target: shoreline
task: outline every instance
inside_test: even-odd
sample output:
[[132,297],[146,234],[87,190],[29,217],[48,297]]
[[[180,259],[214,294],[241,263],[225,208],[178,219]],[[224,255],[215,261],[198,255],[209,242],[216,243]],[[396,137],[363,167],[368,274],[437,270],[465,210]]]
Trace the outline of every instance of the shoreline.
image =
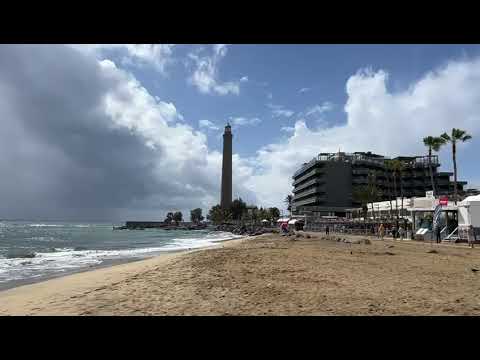
[[370,242],[353,242],[365,237],[341,235],[350,242],[337,241],[339,236],[326,237],[320,233],[306,232],[309,236],[287,237],[271,234],[220,241],[214,246],[162,255],[148,259],[67,276],[0,292],[0,315],[271,315],[480,315],[480,307],[476,295],[480,290],[479,276],[480,253],[477,249],[441,244],[431,247],[421,242],[369,238]]
[[156,252],[146,256],[140,257],[129,257],[113,259],[104,259],[101,263],[73,269],[68,269],[60,273],[53,273],[25,279],[13,280],[0,283],[0,296],[3,292],[21,287],[45,282],[51,280],[67,277],[72,275],[84,273],[126,264],[144,261],[159,257],[168,256],[168,255],[177,254],[212,248],[219,245],[216,243],[221,243],[248,238],[248,235],[240,238],[237,237],[228,239],[212,240],[213,245],[193,249],[189,248]]
[[[248,240],[253,237],[245,237],[213,241],[218,244],[195,249],[188,249],[162,253],[151,257],[108,266],[85,269],[85,270],[52,278],[7,289],[0,290],[0,316],[7,315],[35,315],[28,310],[35,311],[40,308],[35,307],[31,307],[31,303],[50,303],[53,298],[64,297],[71,299],[77,298],[75,294],[85,293],[103,288],[108,284],[114,284],[118,282],[127,281],[129,276],[151,270],[158,266],[164,266],[170,261],[185,255],[197,252],[205,251],[211,249],[232,246]],[[56,313],[53,315],[64,315],[64,313]],[[48,309],[46,314],[49,314]]]
[[[37,315],[35,311],[39,310],[41,305],[47,306],[46,312],[38,315],[79,315],[76,311],[72,313],[68,310],[58,312],[56,311],[50,312],[48,305],[61,298],[62,302],[74,299],[81,294],[88,294],[122,282],[128,282],[129,277],[138,275],[166,265],[171,261],[186,255],[206,251],[217,248],[231,247],[254,238],[246,235],[246,237],[221,240],[216,240],[216,244],[206,247],[188,250],[188,249],[160,254],[146,259],[92,269],[57,277],[0,291],[0,316],[9,315]],[[81,315],[90,315],[86,313]]]

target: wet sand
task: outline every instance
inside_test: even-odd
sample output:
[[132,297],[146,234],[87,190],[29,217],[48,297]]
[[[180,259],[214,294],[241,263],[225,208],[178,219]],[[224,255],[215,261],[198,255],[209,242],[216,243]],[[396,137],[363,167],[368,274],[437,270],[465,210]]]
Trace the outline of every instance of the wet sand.
[[[471,271],[480,268],[480,248],[470,249],[464,246],[424,243],[412,241],[388,240],[382,241],[370,238],[372,244],[350,244],[336,241],[337,236],[333,235],[327,239],[319,233],[310,233],[313,237],[294,239],[271,234],[258,237],[221,243],[218,247],[189,252],[163,255],[155,258],[72,275],[0,292],[0,315],[250,315],[480,315],[480,271]],[[350,239],[365,239],[363,237],[341,236]]]

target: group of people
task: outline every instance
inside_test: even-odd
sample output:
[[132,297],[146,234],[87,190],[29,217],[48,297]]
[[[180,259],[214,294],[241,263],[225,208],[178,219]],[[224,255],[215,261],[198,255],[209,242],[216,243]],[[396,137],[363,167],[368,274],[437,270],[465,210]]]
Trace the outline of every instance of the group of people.
[[411,234],[411,229],[407,226],[409,225],[404,226],[400,224],[397,229],[396,225],[389,226],[382,223],[381,223],[375,232],[379,238],[383,239],[387,234],[393,237],[394,239],[399,238],[402,240],[410,238]]
[[[408,224],[399,224],[398,227],[394,224],[386,224],[382,223],[380,224],[369,224],[366,229],[363,230],[382,239],[386,236],[390,236],[394,238],[394,239],[399,238],[402,240],[406,238],[407,239],[411,238],[412,234],[412,227]],[[344,225],[340,228],[340,232],[345,232],[346,229]],[[329,228],[327,225],[326,229],[326,233],[329,234]]]
[[[362,231],[366,231],[372,235],[376,235],[382,239],[386,236],[392,236],[394,239],[399,238],[402,240],[406,238],[410,238],[412,231],[410,226],[406,225],[399,225],[399,226],[386,224],[381,223],[380,225],[368,224],[367,228],[363,227]],[[351,226],[341,225],[332,225],[326,224],[324,228],[326,236],[329,235],[332,228],[334,232],[346,233],[356,229],[351,228]]]
[[407,224],[403,225],[399,223],[398,228],[396,224],[390,225],[381,223],[377,228],[375,232],[379,238],[383,239],[386,235],[390,235],[395,239],[401,239],[399,240],[407,239],[411,239],[412,235],[412,227]]

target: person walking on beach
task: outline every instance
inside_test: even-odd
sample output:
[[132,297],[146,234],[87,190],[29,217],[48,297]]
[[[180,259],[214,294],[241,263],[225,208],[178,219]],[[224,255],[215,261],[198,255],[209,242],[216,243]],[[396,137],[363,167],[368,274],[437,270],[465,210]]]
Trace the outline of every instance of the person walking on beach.
[[437,225],[435,229],[436,239],[436,243],[440,243],[441,241],[441,231],[440,226]]
[[468,241],[470,248],[474,248],[474,244],[476,240],[476,238],[473,225],[470,225],[468,229]]
[[402,241],[404,239],[405,231],[403,227],[401,225],[398,231],[399,236]]
[[381,223],[379,227],[379,230],[378,230],[380,238],[381,238],[382,241],[384,238],[385,229],[383,223]]
[[325,231],[326,235],[329,235],[329,225],[326,225]]

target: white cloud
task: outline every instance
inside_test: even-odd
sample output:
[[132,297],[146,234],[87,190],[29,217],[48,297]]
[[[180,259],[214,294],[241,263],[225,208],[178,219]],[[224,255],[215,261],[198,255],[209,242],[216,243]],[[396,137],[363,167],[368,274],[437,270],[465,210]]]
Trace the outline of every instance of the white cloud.
[[262,121],[258,118],[254,117],[255,118],[236,117],[232,117],[231,120],[234,125],[239,126],[251,126],[259,124]]
[[239,94],[240,90],[239,82],[229,81],[231,82],[219,82],[218,77],[218,65],[221,59],[227,55],[227,45],[219,44],[213,46],[213,56],[202,56],[190,52],[189,57],[195,63],[195,69],[188,81],[196,87],[201,93],[208,94],[216,93],[220,95],[226,95],[230,93],[237,95]]
[[212,122],[208,120],[200,120],[199,123],[199,127],[201,128],[205,128],[211,130],[219,130],[219,127],[217,126]]
[[248,76],[243,76],[240,80],[240,82],[248,82]]
[[149,65],[153,67],[162,73],[165,73],[166,66],[173,62],[172,53],[174,45],[170,44],[77,44],[71,46],[78,50],[87,54],[94,54],[102,60],[112,51],[122,51],[126,56],[121,60],[124,65],[142,66]]
[[306,87],[302,88],[299,90],[299,93],[304,93],[310,91],[310,88]]
[[[180,187],[190,187],[191,191],[185,191],[185,197],[169,198],[167,202],[191,207],[194,203],[187,196],[195,196],[205,209],[217,203],[218,193],[221,169],[221,154],[216,151],[210,151],[207,146],[205,135],[199,132],[195,132],[191,127],[185,124],[171,124],[170,120],[173,116],[173,107],[155,104],[150,94],[130,74],[115,68],[112,63],[105,63],[104,68],[110,68],[113,76],[117,76],[122,79],[120,88],[115,90],[106,100],[106,110],[116,124],[127,127],[136,133],[144,137],[147,145],[159,150],[168,155],[159,158],[155,168],[158,177],[165,177],[168,173],[168,178]],[[235,196],[241,196],[251,201],[255,200],[253,194],[246,189],[243,184],[253,171],[246,161],[235,154],[233,158],[234,170],[234,190]],[[258,118],[247,119],[235,117],[234,122],[238,125],[253,125],[259,122]],[[199,120],[199,126],[215,130],[219,130],[217,126],[209,120]],[[215,50],[222,53],[222,47]]]
[[319,105],[318,104],[313,106],[306,110],[306,116],[314,115],[315,114],[320,115],[333,109],[333,104],[327,101],[326,100],[323,104]]
[[268,93],[267,96],[268,99],[272,99],[273,98],[273,94],[272,93]]
[[269,103],[266,105],[273,111],[271,111],[273,116],[276,117],[291,117],[294,113],[294,111],[287,109],[285,109],[283,105],[277,105]]
[[[291,136],[285,141],[268,145],[259,150],[255,158],[256,167],[255,171],[245,184],[249,188],[255,191],[260,203],[266,206],[276,206],[283,207],[282,200],[291,190],[291,176],[302,163],[310,160],[320,152],[334,152],[340,149],[347,152],[360,151],[371,151],[389,156],[426,154],[426,150],[422,142],[422,138],[429,135],[437,135],[454,127],[467,130],[474,138],[472,143],[459,145],[459,156],[471,157],[472,164],[476,161],[474,152],[462,152],[467,148],[479,144],[480,132],[480,59],[451,62],[440,68],[428,73],[404,91],[393,93],[387,90],[388,72],[381,71],[362,70],[348,79],[346,86],[348,98],[344,108],[347,115],[346,124],[326,129],[310,129],[304,120],[297,120],[293,129],[284,126],[283,131],[292,132]],[[450,148],[445,148],[441,153],[442,168],[449,168],[451,161]],[[309,110],[323,113],[330,107],[324,103]],[[469,171],[465,165],[464,173]]]
[[277,109],[272,111],[272,114],[277,117],[283,116],[286,117],[291,117],[294,113],[293,111],[285,109]]
[[295,127],[283,126],[280,130],[285,132],[290,133],[295,131]]
[[[427,74],[403,91],[394,93],[387,90],[388,74],[384,71],[363,70],[351,76],[346,83],[347,101],[344,107],[347,118],[345,124],[326,129],[310,128],[302,118],[297,118],[293,127],[284,126],[280,129],[287,134],[286,139],[263,147],[251,158],[242,158],[237,154],[233,155],[234,195],[253,201],[256,197],[258,205],[284,207],[282,200],[291,190],[291,175],[303,163],[323,151],[371,151],[388,155],[413,155],[426,153],[421,140],[426,135],[436,135],[455,127],[464,129],[474,136],[472,143],[458,146],[458,157],[464,156],[466,148],[478,143],[480,136],[480,58],[468,61],[451,62],[440,68]],[[120,128],[122,139],[131,137],[143,147],[134,160],[131,171],[120,171],[128,160],[117,162],[108,179],[119,178],[116,174],[140,174],[128,180],[141,177],[140,185],[134,184],[138,192],[129,197],[127,206],[131,211],[145,209],[151,214],[159,214],[159,210],[174,206],[184,211],[197,206],[206,209],[219,201],[221,153],[208,149],[206,135],[179,121],[182,117],[174,104],[152,96],[133,75],[119,68],[111,61],[85,61],[81,59],[67,68],[55,68],[53,73],[67,85],[77,81],[82,85],[67,88],[83,89],[84,73],[88,75],[88,85],[95,79],[98,84],[87,95],[94,97],[89,103],[99,107],[84,109],[87,116],[76,117],[76,121],[89,121],[91,114],[100,114],[99,118],[107,123],[112,135]],[[41,60],[22,63],[2,53],[0,60],[7,63],[34,84],[29,90],[36,93],[31,99],[45,99],[45,92],[37,89],[52,89],[49,76],[40,71],[25,71],[28,67],[52,68],[49,53],[34,47],[30,50],[17,49],[18,55],[31,60],[36,53],[43,53]],[[70,162],[71,149],[65,147],[74,145],[83,150],[88,148],[77,144],[77,137],[63,123],[59,122],[67,134],[43,141],[48,144],[54,139],[73,138],[51,149],[62,154],[61,161]],[[31,108],[28,103],[18,105],[9,97],[14,91],[2,88],[2,109],[6,109],[4,119],[19,117],[26,108]],[[109,151],[97,151],[101,164],[79,163],[102,182],[112,160]],[[256,125],[261,122],[259,118],[234,117],[231,122],[236,126]],[[33,111],[43,111],[42,118],[47,123],[53,108],[62,111],[62,107],[45,106]],[[328,106],[324,103],[308,109],[326,116]],[[213,50],[215,56],[224,56],[228,48],[217,44]],[[121,153],[123,147],[114,142],[117,147],[108,148],[113,154],[119,152],[121,160],[129,154]],[[62,104],[72,104],[72,94],[62,92]],[[93,126],[88,128],[85,144],[89,144],[95,131]],[[5,70],[1,73],[6,85],[14,82]],[[272,111],[290,111],[282,106],[269,104]],[[146,182],[143,174],[152,172],[156,181]],[[15,79],[16,93],[21,93],[23,82]],[[450,162],[449,148],[441,154],[445,162]],[[216,125],[201,119],[199,126],[205,128]],[[34,127],[32,134],[39,136],[48,132]],[[83,68],[82,76],[74,77],[72,69]],[[59,93],[51,90],[47,97],[55,100]],[[101,139],[113,136],[103,128]],[[12,125],[20,128],[23,123],[11,120]],[[471,163],[475,164],[476,153],[471,151]],[[72,114],[77,107],[72,106],[65,108]],[[148,156],[144,157],[143,148],[148,149]],[[79,157],[83,162],[93,157]],[[73,170],[81,168],[74,163]],[[22,186],[29,190],[33,186]]]

